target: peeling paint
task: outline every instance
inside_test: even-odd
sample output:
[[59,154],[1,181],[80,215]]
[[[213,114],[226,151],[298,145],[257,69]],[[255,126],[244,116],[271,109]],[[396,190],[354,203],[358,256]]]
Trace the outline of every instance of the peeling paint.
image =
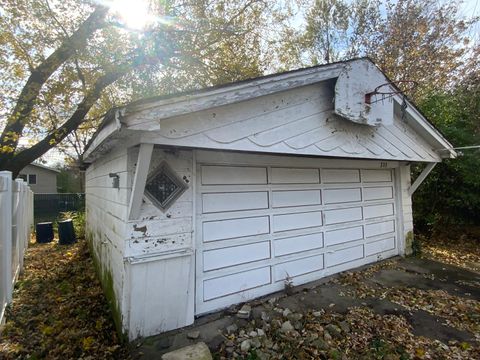
[[147,227],[146,225],[140,227],[136,225],[138,224],[134,224],[133,226],[133,230],[137,232],[142,232],[144,237],[145,235],[146,237]]

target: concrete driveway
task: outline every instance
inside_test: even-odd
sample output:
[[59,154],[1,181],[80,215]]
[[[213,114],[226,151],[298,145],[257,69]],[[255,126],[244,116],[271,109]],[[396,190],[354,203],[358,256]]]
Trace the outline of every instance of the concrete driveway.
[[434,261],[415,258],[396,258],[340,274],[295,288],[292,294],[278,293],[249,303],[252,312],[247,320],[236,316],[240,306],[198,318],[194,326],[145,339],[137,343],[137,355],[143,359],[158,359],[161,354],[202,340],[218,358],[249,358],[253,359],[292,358],[323,358],[327,359],[368,358],[395,359],[418,358],[480,358],[480,274]]

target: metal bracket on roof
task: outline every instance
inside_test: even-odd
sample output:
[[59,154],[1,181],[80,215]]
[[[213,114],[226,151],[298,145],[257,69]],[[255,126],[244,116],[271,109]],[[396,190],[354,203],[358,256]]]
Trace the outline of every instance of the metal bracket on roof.
[[408,190],[409,197],[410,196],[414,195],[413,194],[417,189],[423,182],[425,179],[437,164],[438,163],[428,163],[427,165],[414,182],[410,187]]

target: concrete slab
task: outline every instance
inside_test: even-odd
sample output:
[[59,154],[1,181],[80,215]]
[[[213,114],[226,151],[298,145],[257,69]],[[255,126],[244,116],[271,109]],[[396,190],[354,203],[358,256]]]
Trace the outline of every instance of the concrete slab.
[[430,260],[414,258],[406,258],[399,262],[398,269],[388,269],[378,271],[368,282],[372,284],[376,284],[389,287],[409,286],[425,290],[443,290],[454,295],[469,298],[480,299],[480,287],[475,285],[475,283],[480,284],[480,274],[463,269]]

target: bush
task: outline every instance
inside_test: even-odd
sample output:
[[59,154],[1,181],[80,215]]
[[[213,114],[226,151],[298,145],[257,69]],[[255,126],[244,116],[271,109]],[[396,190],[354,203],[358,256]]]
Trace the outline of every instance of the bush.
[[[439,163],[425,181],[414,194],[414,219],[417,230],[428,233],[439,229],[459,225],[480,224],[480,177],[477,172],[480,167],[479,149],[471,149],[460,152],[458,159],[444,160],[440,165]],[[473,75],[472,79],[466,81],[449,92],[432,94],[419,105],[426,115],[455,147],[471,146],[480,144],[480,125],[478,121],[480,114],[480,83]],[[419,174],[424,166],[415,166],[413,170],[412,178]]]

